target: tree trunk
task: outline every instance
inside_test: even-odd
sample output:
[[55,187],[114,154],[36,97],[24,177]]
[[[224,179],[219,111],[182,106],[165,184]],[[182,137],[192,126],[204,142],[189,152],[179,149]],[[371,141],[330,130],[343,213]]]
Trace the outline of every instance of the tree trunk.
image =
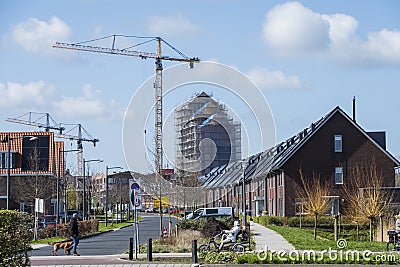
[[357,241],[359,241],[359,225],[358,221],[356,227],[357,237]]
[[373,218],[370,218],[369,225],[370,223],[370,242],[374,241],[373,240],[373,221],[372,223]]
[[317,218],[318,214],[316,213],[315,212],[314,223],[314,240],[316,240],[316,236],[317,222]]
[[338,239],[338,217],[336,214],[334,217],[334,240],[337,241]]
[[302,228],[302,216],[300,212],[299,219],[299,228]]

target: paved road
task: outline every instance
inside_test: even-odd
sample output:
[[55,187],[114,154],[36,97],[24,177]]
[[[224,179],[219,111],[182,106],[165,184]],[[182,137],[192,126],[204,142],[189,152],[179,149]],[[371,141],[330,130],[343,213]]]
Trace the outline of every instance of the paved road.
[[[134,228],[132,226],[117,230],[81,239],[78,248],[78,252],[82,255],[113,255],[126,253],[129,249],[129,240],[134,234]],[[149,238],[156,239],[159,235],[160,221],[158,215],[152,214],[141,214],[143,220],[139,224],[139,244],[145,244]],[[50,256],[53,248],[54,247],[49,245],[32,251],[30,256]],[[169,216],[163,216],[163,225],[168,226]],[[171,217],[173,224],[177,221],[175,217]],[[57,254],[59,255],[63,255],[63,251],[59,250]]]

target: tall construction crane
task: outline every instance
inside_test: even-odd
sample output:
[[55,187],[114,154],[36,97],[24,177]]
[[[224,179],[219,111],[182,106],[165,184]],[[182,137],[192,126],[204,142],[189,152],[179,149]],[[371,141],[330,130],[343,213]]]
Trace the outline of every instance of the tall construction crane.
[[50,130],[55,130],[59,131],[60,135],[65,129],[66,128],[62,126],[53,119],[49,113],[29,112],[15,118],[7,118],[6,121],[9,122],[22,124],[31,126],[35,126],[40,128],[44,128],[47,133]]
[[[179,62],[188,62],[191,69],[195,62],[200,62],[199,58],[190,58],[185,55],[160,37],[146,37],[136,36],[114,35],[108,36],[92,40],[73,44],[56,42],[56,44],[52,47],[66,49],[100,53],[138,57],[143,59],[154,58],[156,67],[155,70],[155,163],[156,181],[158,181],[158,176],[161,175],[161,171],[163,166],[162,133],[162,69],[163,71],[162,62],[163,60]],[[117,37],[122,37],[137,38],[145,41],[123,49],[119,49],[115,48],[116,40]],[[157,41],[157,46],[156,53],[142,52],[129,49],[151,42],[152,41]],[[108,48],[84,45],[82,44],[101,40],[111,38],[112,40],[112,47]],[[173,57],[162,55],[162,43],[166,45],[179,55],[178,57]]]

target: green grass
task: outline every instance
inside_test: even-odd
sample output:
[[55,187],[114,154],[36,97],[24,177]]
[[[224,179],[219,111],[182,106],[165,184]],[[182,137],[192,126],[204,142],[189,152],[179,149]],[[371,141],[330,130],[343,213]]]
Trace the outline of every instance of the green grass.
[[31,243],[32,244],[52,244],[56,242],[59,242],[65,240],[65,238],[59,237],[52,237],[54,238],[40,239],[36,241],[33,240]]
[[[276,226],[268,225],[267,227],[279,233],[290,243],[298,250],[326,250],[330,248],[333,249],[338,249],[336,241],[333,240],[333,238],[329,238],[331,234],[320,231],[317,230],[317,238],[315,241],[313,234],[313,229],[307,228],[303,228],[280,226]],[[343,249],[348,250],[368,250],[372,251],[381,252],[385,251],[386,246],[385,242],[354,241],[350,240],[346,240],[348,245]]]
[[131,222],[127,221],[129,222],[115,223],[117,222],[111,223],[110,221],[106,227],[105,223],[99,223],[99,232],[105,232],[110,230],[117,229],[119,228],[128,226],[132,224],[132,222]]

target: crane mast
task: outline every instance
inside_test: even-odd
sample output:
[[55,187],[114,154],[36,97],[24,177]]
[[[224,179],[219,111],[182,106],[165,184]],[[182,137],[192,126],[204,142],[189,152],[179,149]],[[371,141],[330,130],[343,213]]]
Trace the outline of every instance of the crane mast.
[[[154,82],[155,90],[155,165],[156,181],[158,181],[158,177],[160,176],[163,165],[162,132],[162,125],[163,121],[162,114],[162,73],[163,69],[162,62],[163,60],[179,62],[188,62],[193,69],[193,62],[200,62],[199,58],[190,58],[185,55],[160,37],[144,37],[132,36],[113,35],[90,41],[82,42],[73,44],[56,42],[53,46],[55,48],[61,48],[65,49],[99,53],[111,54],[138,57],[143,59],[154,58],[156,67],[155,70],[155,84]],[[116,37],[122,37],[126,37],[145,38],[150,40],[134,46],[133,47],[155,40],[157,43],[157,48],[156,53],[142,52],[126,49],[116,49],[115,47]],[[94,46],[83,45],[81,44],[112,37],[112,47],[109,48]],[[173,57],[162,55],[161,44],[164,43],[180,56],[178,57]]]
[[156,69],[155,92],[155,99],[156,103],[155,110],[155,132],[156,130],[155,137],[155,161],[156,177],[156,181],[158,181],[158,177],[161,173],[161,171],[163,164],[162,138],[162,121],[163,123],[162,116],[162,70],[163,70],[161,58],[161,40],[162,39],[158,38],[157,43],[157,50]]
[[[189,58],[168,43],[160,37],[144,37],[132,36],[138,38],[145,38],[149,40],[137,45],[131,46],[134,47],[155,40],[157,43],[157,48],[156,53],[140,52],[127,49],[115,49],[115,43],[117,35],[114,35],[98,39],[96,40],[112,37],[112,48],[107,48],[92,46],[82,45],[82,43],[75,44],[57,43],[52,47],[67,49],[101,53],[138,57],[143,59],[154,58],[156,67],[155,70],[155,81],[154,85],[155,89],[155,167],[155,179],[159,186],[160,220],[160,235],[162,236],[163,231],[162,222],[161,190],[160,177],[162,175],[163,161],[162,130],[163,119],[162,116],[162,73],[163,69],[162,62],[164,60],[180,62],[188,62],[190,67],[193,68],[193,63],[201,61],[197,58]],[[174,51],[181,57],[171,57],[162,55],[161,44],[163,43],[170,47]]]

